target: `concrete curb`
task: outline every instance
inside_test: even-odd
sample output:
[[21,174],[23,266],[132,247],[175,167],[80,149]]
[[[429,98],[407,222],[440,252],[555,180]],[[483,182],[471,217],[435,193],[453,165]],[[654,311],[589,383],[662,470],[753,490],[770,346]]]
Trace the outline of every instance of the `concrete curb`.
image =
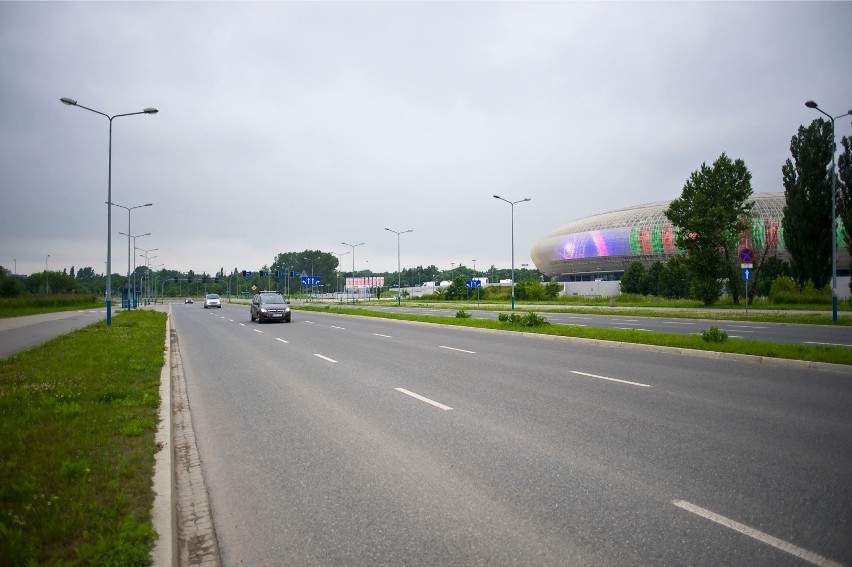
[[155,497],[152,509],[152,523],[159,536],[152,553],[152,564],[156,567],[169,567],[177,565],[177,547],[175,526],[176,522],[176,510],[174,504],[174,480],[172,456],[172,418],[171,391],[172,387],[171,372],[172,366],[170,326],[171,319],[170,312],[166,322],[165,345],[165,363],[161,371],[159,421],[158,429],[155,437],[159,450],[155,457],[155,468],[153,482]]

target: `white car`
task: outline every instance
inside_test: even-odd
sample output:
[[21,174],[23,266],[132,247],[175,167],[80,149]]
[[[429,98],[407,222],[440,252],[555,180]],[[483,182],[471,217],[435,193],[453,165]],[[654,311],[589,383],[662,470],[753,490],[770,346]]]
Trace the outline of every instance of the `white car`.
[[221,308],[220,298],[218,294],[207,294],[205,297],[204,308]]

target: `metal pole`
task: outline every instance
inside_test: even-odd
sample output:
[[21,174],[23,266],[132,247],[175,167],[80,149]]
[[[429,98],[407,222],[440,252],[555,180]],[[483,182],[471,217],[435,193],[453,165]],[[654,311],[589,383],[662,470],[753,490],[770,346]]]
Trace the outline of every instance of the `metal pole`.
[[[352,269],[353,287],[357,287],[355,285],[355,248],[364,244],[364,242],[355,245],[342,242],[343,245],[350,246],[352,249]],[[355,294],[353,294],[353,305],[357,299]]]
[[515,297],[514,252],[514,205],[523,202],[530,201],[530,198],[526,198],[516,201],[510,201],[495,194],[493,197],[503,201],[509,203],[511,208],[511,308],[515,310]]

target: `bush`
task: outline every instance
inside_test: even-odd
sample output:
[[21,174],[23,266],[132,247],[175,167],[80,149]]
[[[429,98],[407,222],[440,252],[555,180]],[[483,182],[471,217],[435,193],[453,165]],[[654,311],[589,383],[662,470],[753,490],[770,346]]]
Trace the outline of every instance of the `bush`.
[[460,319],[464,319],[471,318],[471,314],[468,313],[463,310],[460,310],[456,312],[455,317]]
[[498,316],[498,321],[512,325],[515,325],[527,327],[534,327],[548,325],[550,324],[546,318],[538,315],[530,311],[525,316],[520,316],[515,313],[508,315],[504,313],[500,313]]
[[707,330],[703,331],[702,335],[702,339],[706,342],[719,343],[726,341],[728,339],[728,335],[723,331],[714,326]]
[[769,298],[773,303],[782,304],[826,304],[831,303],[831,288],[827,286],[821,290],[815,289],[812,282],[808,281],[802,290],[797,289],[795,282],[789,276],[779,276],[773,282],[770,288]]

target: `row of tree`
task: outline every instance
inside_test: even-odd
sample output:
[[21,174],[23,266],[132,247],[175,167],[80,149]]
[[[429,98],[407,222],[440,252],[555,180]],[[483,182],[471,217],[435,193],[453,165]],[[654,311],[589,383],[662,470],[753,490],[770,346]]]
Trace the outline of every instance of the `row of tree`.
[[[756,241],[751,235],[753,211],[751,174],[742,159],[733,160],[723,153],[710,167],[705,162],[685,183],[681,196],[673,201],[664,213],[679,230],[675,243],[685,252],[681,258],[669,260],[669,268],[652,267],[646,279],[668,282],[666,274],[677,273],[689,283],[689,295],[709,305],[715,303],[725,289],[737,305],[744,292],[738,251]],[[824,287],[831,278],[832,240],[844,238],[838,245],[850,246],[852,238],[852,138],[842,138],[843,151],[838,161],[837,182],[839,190],[837,196],[838,230],[832,235],[832,158],[835,148],[831,122],[817,118],[808,127],[802,126],[791,140],[791,156],[782,167],[785,201],[782,223],[786,247],[791,257],[789,272],[800,289],[809,284],[818,289]],[[755,250],[753,280],[747,301],[764,291],[774,278],[786,269],[770,261],[772,251],[768,238],[763,249]],[[628,289],[636,289],[637,271],[635,267],[631,273],[625,273]],[[663,283],[663,295],[684,292],[678,287]]]

